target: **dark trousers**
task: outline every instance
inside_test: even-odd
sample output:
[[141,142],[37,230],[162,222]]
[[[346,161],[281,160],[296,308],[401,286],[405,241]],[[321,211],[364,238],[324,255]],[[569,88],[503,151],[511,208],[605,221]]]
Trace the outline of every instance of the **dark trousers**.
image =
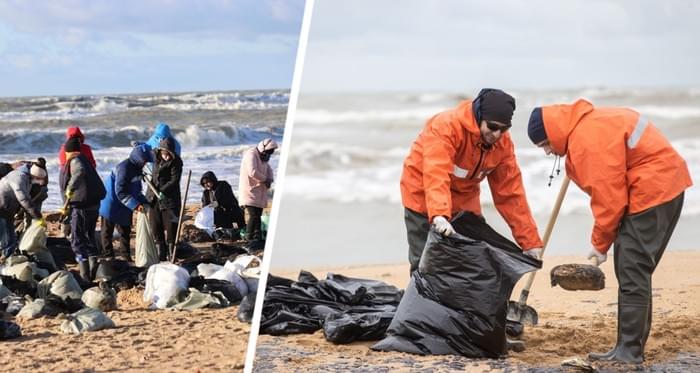
[[123,226],[113,223],[108,219],[101,217],[101,236],[103,252],[102,254],[106,256],[114,256],[113,243],[113,234],[116,226],[116,228],[120,235],[119,242],[120,249],[130,257],[130,244],[131,226]]
[[682,193],[672,200],[663,204],[632,215],[627,215],[622,219],[614,247],[614,271],[619,284],[618,295],[618,302],[620,306],[648,306],[647,313],[646,328],[642,342],[642,350],[649,333],[652,313],[651,305],[652,297],[652,275],[664,252],[674,230],[681,213],[684,197],[684,193]]
[[13,254],[16,249],[18,245],[18,239],[12,219],[8,219],[0,217],[0,249],[2,249],[1,255],[8,257]]
[[95,232],[98,216],[98,208],[92,208],[84,209],[76,208],[72,208],[71,217],[71,247],[76,256],[78,262],[86,260],[90,256],[94,256],[98,255],[95,239]]
[[405,208],[404,215],[407,233],[407,239],[409,247],[409,254],[410,272],[412,273],[419,268],[418,267],[422,253],[424,249],[430,227],[428,217],[407,208]]
[[245,206],[245,217],[246,223],[247,237],[246,237],[248,241],[258,240],[262,240],[262,235],[261,218],[263,210],[262,208],[251,206]]
[[159,245],[165,247],[166,241],[167,240],[168,249],[175,243],[178,220],[178,211],[171,209],[159,209],[156,203],[156,206],[148,211],[149,224],[152,231],[154,241]]

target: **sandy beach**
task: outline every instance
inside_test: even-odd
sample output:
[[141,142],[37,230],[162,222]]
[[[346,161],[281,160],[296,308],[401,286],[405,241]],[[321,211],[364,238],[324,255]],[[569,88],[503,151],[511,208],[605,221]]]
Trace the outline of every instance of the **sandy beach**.
[[[454,356],[421,356],[394,352],[388,353],[370,351],[371,342],[359,342],[348,345],[335,345],[325,340],[322,330],[310,335],[297,335],[278,337],[262,335],[258,338],[254,371],[339,371],[348,370],[361,371],[371,369],[375,371],[465,371],[497,371],[534,368],[558,368],[564,360],[577,357],[584,358],[590,351],[606,351],[614,345],[616,334],[617,286],[611,260],[601,266],[607,278],[605,290],[573,292],[550,286],[549,271],[556,265],[567,263],[584,263],[583,254],[579,256],[554,256],[545,258],[543,269],[537,274],[528,303],[538,311],[540,323],[536,326],[526,326],[523,338],[527,349],[520,353],[512,353],[504,360],[477,360]],[[653,294],[654,322],[647,346],[645,368],[672,371],[691,371],[700,369],[700,273],[700,251],[672,251],[665,254],[653,278]],[[408,264],[324,268],[310,268],[315,275],[325,278],[326,272],[341,273],[349,276],[378,279],[405,289],[408,282]],[[298,267],[272,273],[290,278],[297,278]],[[523,285],[521,281],[515,288],[512,298],[517,298]],[[595,367],[625,370],[625,367],[607,366],[596,363]]]
[[[238,307],[234,306],[220,309],[202,309],[194,311],[149,310],[143,300],[143,289],[134,288],[118,293],[118,310],[105,313],[116,323],[116,328],[76,335],[61,334],[59,327],[62,320],[48,317],[31,320],[11,319],[21,326],[22,337],[2,342],[2,352],[0,356],[0,365],[3,371],[63,372],[82,371],[166,372],[230,371],[243,369],[250,328],[249,324],[239,322],[236,318]],[[197,207],[188,205],[184,220],[186,224],[191,220]],[[58,235],[58,225],[49,221],[49,235]],[[132,251],[134,246],[132,233]]]

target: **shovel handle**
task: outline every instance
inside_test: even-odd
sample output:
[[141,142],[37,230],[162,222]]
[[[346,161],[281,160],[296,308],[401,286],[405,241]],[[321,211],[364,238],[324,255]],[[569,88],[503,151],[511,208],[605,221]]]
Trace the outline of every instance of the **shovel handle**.
[[[563,179],[561,187],[547,225],[545,231],[543,238],[543,246],[540,260],[543,255],[547,246],[564,198],[570,182],[568,175],[565,175]],[[528,278],[520,296],[519,303],[524,304],[528,298],[530,289],[534,281],[534,278],[537,271],[535,271],[528,274]]]

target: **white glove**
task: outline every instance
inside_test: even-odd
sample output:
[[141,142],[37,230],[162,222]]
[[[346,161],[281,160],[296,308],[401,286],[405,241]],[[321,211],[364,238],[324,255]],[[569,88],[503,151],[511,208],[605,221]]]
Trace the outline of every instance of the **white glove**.
[[595,265],[598,266],[603,263],[607,260],[607,254],[602,254],[599,252],[594,248],[592,248],[587,257],[588,260],[595,258]]
[[447,219],[443,216],[437,216],[433,218],[433,224],[438,232],[444,236],[449,237],[456,232],[452,226]]
[[524,255],[540,260],[542,253],[543,249],[541,248],[533,248],[523,252]]

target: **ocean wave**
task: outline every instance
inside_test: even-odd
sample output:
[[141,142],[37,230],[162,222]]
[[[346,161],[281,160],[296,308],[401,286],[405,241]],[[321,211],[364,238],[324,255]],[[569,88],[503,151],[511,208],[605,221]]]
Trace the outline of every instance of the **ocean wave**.
[[[271,137],[277,140],[281,140],[283,129],[279,127],[253,127],[228,124],[230,125],[203,126],[191,125],[185,128],[172,128],[173,135],[186,148],[193,148],[203,146],[214,146],[235,145],[255,143],[265,138]],[[65,139],[65,129],[61,128],[46,129],[16,128],[0,132],[0,154],[25,153],[35,153],[37,149],[54,149],[57,153]],[[128,147],[134,141],[144,142],[152,135],[153,129],[140,126],[127,126],[116,128],[97,128],[85,127],[81,128],[86,138],[86,143],[97,149],[116,147]]]
[[635,107],[635,110],[645,115],[652,117],[658,117],[671,119],[675,120],[689,118],[700,118],[700,107],[690,106],[669,106],[647,105]]
[[[300,147],[293,144],[289,157],[284,189],[287,194],[310,200],[329,201],[345,203],[368,202],[401,204],[399,184],[402,169],[403,158],[409,153],[407,148],[393,148],[382,151],[366,148],[330,144],[314,149],[312,144],[306,144]],[[563,178],[563,162],[561,174],[556,177],[551,187],[547,186],[554,161],[554,157],[544,157],[541,149],[527,148],[516,151],[530,207],[535,214],[549,214],[553,206],[556,193]],[[693,180],[700,180],[700,138],[673,141],[673,147],[684,157],[689,167]],[[569,190],[561,211],[562,215],[586,213],[590,210],[590,198],[578,188],[573,185]],[[700,191],[692,187],[686,191],[684,208],[682,214],[686,216],[700,215]],[[487,183],[483,181],[481,196],[483,206],[493,206],[490,190]]]
[[283,91],[260,91],[258,92],[230,92],[136,95],[92,96],[41,97],[25,98],[13,98],[3,99],[0,103],[0,121],[11,122],[25,122],[59,120],[75,120],[131,111],[156,110],[175,111],[236,111],[282,109],[288,105],[289,97],[289,92]]

